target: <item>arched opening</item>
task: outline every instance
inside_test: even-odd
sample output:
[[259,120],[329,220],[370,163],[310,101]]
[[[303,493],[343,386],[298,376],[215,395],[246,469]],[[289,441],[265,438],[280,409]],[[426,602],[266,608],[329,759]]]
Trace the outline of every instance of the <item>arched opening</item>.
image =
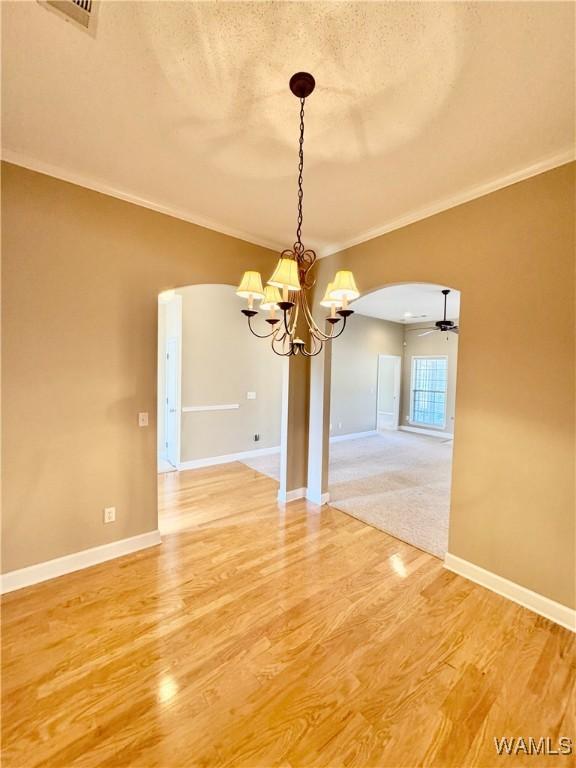
[[406,283],[383,287],[362,297],[352,305],[356,313],[347,333],[333,347],[331,356],[328,487],[331,505],[367,523],[443,559],[448,549],[453,434],[454,436],[460,293],[446,286],[428,283]]
[[[234,286],[223,284],[197,284],[161,292],[158,298],[158,394],[157,399],[159,495],[159,528],[162,533],[169,533],[201,522],[198,511],[194,512],[194,504],[184,511],[167,502],[172,491],[181,486],[184,474],[192,495],[201,486],[203,478],[224,472],[220,465],[237,465],[230,475],[230,482],[241,484],[242,472],[250,467],[266,474],[266,462],[276,468],[280,451],[283,359],[274,355],[239,322],[239,302]],[[264,468],[251,464],[257,459],[264,460]]]

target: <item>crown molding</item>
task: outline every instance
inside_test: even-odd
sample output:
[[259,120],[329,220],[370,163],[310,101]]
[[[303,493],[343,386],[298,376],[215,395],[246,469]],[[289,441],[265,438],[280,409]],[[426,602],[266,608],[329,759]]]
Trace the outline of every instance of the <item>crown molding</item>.
[[140,206],[234,238],[276,251],[281,251],[285,246],[275,242],[259,238],[244,231],[235,229],[216,221],[147,199],[128,191],[115,188],[97,179],[37,160],[27,155],[2,147],[2,160],[48,176],[110,196],[132,204]]
[[441,199],[427,206],[415,210],[378,227],[370,229],[358,236],[337,244],[328,245],[322,250],[321,259],[375,238],[468,202],[573,161],[576,157],[574,147],[567,150],[520,169],[510,174],[493,179],[480,185],[475,186],[450,197]]
[[[512,173],[470,188],[450,197],[439,200],[401,216],[351,239],[317,248],[318,259],[326,257],[445,211],[573,161],[576,157],[574,147],[520,169]],[[285,246],[277,242],[260,238],[244,231],[231,228],[219,222],[144,198],[130,192],[112,187],[96,179],[43,162],[22,153],[2,148],[2,160],[28,169],[46,175],[152,210],[225,235],[276,251],[281,251]]]

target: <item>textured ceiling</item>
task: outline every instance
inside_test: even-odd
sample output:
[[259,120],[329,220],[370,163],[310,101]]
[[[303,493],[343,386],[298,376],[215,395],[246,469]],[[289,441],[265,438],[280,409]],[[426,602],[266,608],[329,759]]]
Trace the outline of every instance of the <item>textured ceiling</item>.
[[553,2],[279,3],[164,2],[99,2],[95,34],[86,33],[36,2],[3,2],[3,148],[5,158],[256,241],[286,246],[294,242],[298,103],[286,87],[291,73],[304,69],[314,73],[318,87],[307,103],[304,241],[326,253],[505,182],[568,160],[574,136],[574,4]]
[[[395,322],[425,324],[439,320],[443,318],[443,306],[444,298],[441,291],[449,286],[429,284],[403,284],[401,285],[389,286],[362,297],[351,304],[351,308],[360,314]],[[452,289],[447,301],[447,319],[458,320],[460,307],[460,293]]]

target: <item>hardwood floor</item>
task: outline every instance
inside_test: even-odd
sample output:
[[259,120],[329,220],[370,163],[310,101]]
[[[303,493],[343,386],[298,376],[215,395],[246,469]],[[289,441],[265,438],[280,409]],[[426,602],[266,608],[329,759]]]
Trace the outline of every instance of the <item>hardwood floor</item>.
[[336,767],[465,766],[571,765],[569,756],[497,756],[493,737],[574,737],[574,637],[571,633],[443,569],[441,561],[337,511],[300,502],[277,506],[275,481],[239,463],[159,477],[161,518],[168,533],[160,546],[6,596],[3,601],[3,768],[126,766]]

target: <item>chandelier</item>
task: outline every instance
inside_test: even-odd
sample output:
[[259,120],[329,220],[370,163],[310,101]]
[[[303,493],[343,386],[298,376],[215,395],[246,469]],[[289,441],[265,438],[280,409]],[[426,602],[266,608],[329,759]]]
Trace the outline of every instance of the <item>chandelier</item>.
[[[301,72],[293,75],[289,82],[290,89],[300,102],[300,131],[299,142],[297,238],[292,248],[282,251],[277,266],[264,289],[260,273],[253,271],[246,271],[236,292],[238,296],[247,299],[248,307],[241,310],[247,319],[249,329],[257,338],[270,338],[272,350],[278,355],[285,356],[297,355],[312,356],[320,354],[325,342],[340,336],[346,327],[347,318],[354,313],[347,304],[360,296],[351,270],[339,270],[328,286],[320,305],[330,310],[329,316],[325,318],[330,327],[328,334],[314,321],[310,305],[309,293],[315,283],[312,273],[317,257],[314,251],[304,247],[301,238],[303,216],[304,118],[305,99],[314,91],[315,81],[311,73]],[[266,322],[270,328],[264,333],[258,333],[253,326],[253,319],[259,313],[255,308],[255,301],[260,301],[260,310],[267,312]],[[298,336],[308,330],[309,346]],[[278,310],[280,317],[275,316]]]

